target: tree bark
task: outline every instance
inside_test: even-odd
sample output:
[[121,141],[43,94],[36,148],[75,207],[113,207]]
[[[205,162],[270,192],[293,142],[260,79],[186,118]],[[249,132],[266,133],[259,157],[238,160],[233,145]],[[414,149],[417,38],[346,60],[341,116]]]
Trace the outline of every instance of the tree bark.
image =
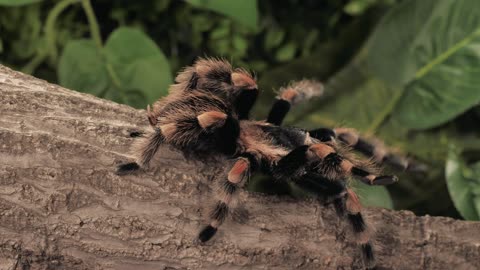
[[[221,168],[209,167],[184,160],[181,155],[168,149],[161,149],[158,159],[150,169],[131,176],[116,176],[114,171],[117,164],[131,160],[127,150],[134,139],[129,137],[129,131],[145,128],[148,124],[145,112],[63,88],[0,66],[0,269],[234,269],[362,269],[359,251],[353,242],[342,221],[338,219],[332,209],[323,207],[312,201],[297,201],[289,198],[249,193],[244,192],[244,218],[228,219],[211,242],[200,244],[193,241],[206,219],[203,209],[211,196],[210,182]],[[377,250],[378,264],[385,269],[478,269],[480,265],[480,223],[454,220],[450,218],[424,216],[419,218],[410,212],[371,208],[364,211],[367,218],[376,229],[374,240]]]

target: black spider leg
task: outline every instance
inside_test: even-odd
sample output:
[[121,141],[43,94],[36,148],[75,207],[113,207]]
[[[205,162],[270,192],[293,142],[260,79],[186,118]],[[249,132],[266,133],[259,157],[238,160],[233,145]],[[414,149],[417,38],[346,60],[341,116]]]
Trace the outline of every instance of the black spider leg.
[[[368,268],[375,266],[375,261],[372,244],[369,240],[368,235],[368,227],[360,211],[361,207],[360,202],[354,192],[346,187],[346,181],[343,177],[338,179],[337,178],[331,179],[324,177],[326,176],[316,170],[316,166],[308,165],[309,157],[309,146],[304,146],[298,147],[282,158],[272,170],[274,177],[278,179],[291,180],[298,186],[308,192],[312,193],[321,199],[334,201],[332,202],[338,215],[348,221],[354,233],[361,248],[364,261]],[[341,159],[337,159],[337,163],[326,158],[320,162],[324,162],[324,166],[340,166]],[[326,169],[323,170],[337,170],[336,168]]]
[[350,226],[356,239],[355,239],[361,250],[363,261],[368,269],[374,269],[376,263],[373,245],[370,239],[370,232],[369,227],[364,218],[361,212],[361,205],[357,195],[351,189],[347,189],[335,197],[333,201],[334,207],[338,216],[346,219]]
[[[154,132],[147,135],[138,140],[141,140],[138,161],[120,165],[117,170],[117,175],[122,175],[130,173],[148,165],[162,144],[170,142],[176,136],[180,136],[185,132],[191,132],[192,129],[203,129],[204,132],[210,132],[214,136],[216,149],[212,149],[229,156],[233,155],[236,150],[236,140],[240,131],[238,120],[231,116],[219,111],[204,112],[193,119],[185,119],[176,123],[165,124],[154,128]],[[191,135],[194,136],[193,132]]]
[[242,89],[238,96],[236,97],[235,102],[235,108],[238,114],[238,119],[241,120],[249,119],[249,115],[252,108],[256,101],[259,92],[257,88],[253,88],[255,89]]
[[363,235],[368,233],[368,227],[360,210],[361,207],[357,197],[353,191],[345,187],[346,180],[330,180],[318,174],[312,173],[308,173],[303,177],[293,182],[306,191],[314,194],[323,200],[327,200],[332,202],[338,216],[343,219],[346,219],[352,230],[361,249],[364,262],[368,267],[372,267],[375,263],[373,247],[368,235],[364,236]]
[[333,129],[325,128],[319,128],[317,129],[308,131],[311,137],[315,138],[321,141],[322,142],[329,142],[335,139],[336,139],[336,134],[334,130]]
[[333,175],[351,175],[366,184],[373,185],[387,185],[398,181],[397,177],[393,175],[383,175],[377,176],[355,165],[335,152],[334,148],[324,143],[320,143],[308,146],[306,145],[296,148],[280,160],[277,167],[272,170],[273,176],[280,179],[284,177],[297,178],[306,172],[305,164],[309,163],[309,155],[315,155],[323,161],[315,165],[317,170],[321,171],[325,177],[329,178]]
[[276,166],[272,168],[272,174],[274,178],[279,179],[296,179],[301,177],[305,172],[305,166],[308,162],[308,158],[307,153],[309,146],[308,145],[304,145],[294,149],[285,156],[279,160]]
[[237,158],[236,158],[234,163],[229,170],[226,176],[222,176],[219,183],[218,194],[218,199],[210,213],[210,223],[201,230],[197,238],[202,242],[206,242],[214,236],[220,226],[224,222],[228,215],[232,206],[235,201],[239,191],[245,184],[248,180],[250,175],[257,165],[255,160],[248,155],[243,155]]
[[220,152],[228,156],[232,156],[237,149],[236,141],[238,137],[240,132],[240,128],[238,120],[232,116],[228,115],[223,125],[215,131],[214,135],[216,138],[216,145]]
[[383,145],[373,143],[363,138],[353,129],[339,129],[320,128],[309,131],[310,136],[324,142],[328,142],[337,139],[342,143],[365,155],[366,156],[374,159],[378,163],[384,163],[400,170],[405,170],[416,173],[424,173],[428,169],[426,165],[389,152]]
[[276,125],[281,125],[285,117],[290,110],[291,106],[290,102],[286,100],[282,99],[277,99],[273,105],[271,109],[267,118],[267,122]]
[[148,134],[141,139],[145,140],[145,141],[140,153],[139,162],[132,162],[124,164],[118,165],[116,173],[119,175],[123,175],[128,174],[140,169],[142,167],[148,165],[148,164],[156,153],[161,144],[163,144],[165,140],[160,128],[156,128],[153,133]]

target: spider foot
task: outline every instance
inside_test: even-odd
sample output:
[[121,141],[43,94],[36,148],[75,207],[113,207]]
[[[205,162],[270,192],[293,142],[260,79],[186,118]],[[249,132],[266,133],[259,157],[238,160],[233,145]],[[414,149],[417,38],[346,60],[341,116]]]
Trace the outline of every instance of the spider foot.
[[116,175],[124,175],[129,174],[140,169],[140,167],[136,162],[132,162],[130,163],[122,164],[117,167]]

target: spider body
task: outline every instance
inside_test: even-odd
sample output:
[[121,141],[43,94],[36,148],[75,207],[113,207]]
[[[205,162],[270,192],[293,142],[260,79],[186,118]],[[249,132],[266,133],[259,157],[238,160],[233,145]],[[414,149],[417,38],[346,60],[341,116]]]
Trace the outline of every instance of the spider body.
[[369,229],[361,213],[361,206],[357,196],[348,186],[348,179],[352,177],[370,185],[389,184],[397,181],[396,176],[380,176],[371,162],[358,160],[347,145],[374,158],[378,162],[390,162],[407,169],[409,163],[404,158],[396,158],[380,144],[370,143],[362,138],[353,130],[320,128],[309,132],[299,128],[281,126],[282,121],[291,106],[320,94],[323,90],[322,85],[318,83],[304,80],[282,89],[266,121],[258,121],[248,120],[249,112],[255,102],[258,92],[255,78],[243,69],[233,69],[228,62],[214,59],[201,59],[192,66],[184,69],[176,78],[176,83],[171,86],[169,95],[163,98],[147,109],[147,116],[153,129],[142,134],[134,147],[138,161],[121,165],[117,172],[122,175],[147,166],[161,144],[167,144],[183,152],[185,156],[207,162],[221,157],[229,162],[227,171],[216,180],[219,187],[215,204],[210,213],[210,222],[199,232],[198,239],[203,242],[208,241],[214,235],[229,213],[237,195],[252,173],[259,171],[270,175],[278,181],[290,181],[324,201],[333,204],[338,214],[348,221],[362,250],[363,257],[367,267],[375,265],[372,244],[369,237]]

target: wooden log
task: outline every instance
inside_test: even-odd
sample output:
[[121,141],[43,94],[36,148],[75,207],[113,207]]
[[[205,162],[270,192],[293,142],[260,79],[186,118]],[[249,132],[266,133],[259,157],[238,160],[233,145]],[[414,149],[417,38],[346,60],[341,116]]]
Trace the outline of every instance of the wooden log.
[[[187,161],[180,155],[168,149],[161,149],[154,166],[144,172],[128,176],[117,176],[114,172],[116,164],[133,159],[128,154],[129,146],[134,139],[129,137],[129,131],[148,127],[148,123],[145,112],[63,88],[0,66],[0,269],[277,269],[361,269],[362,265],[359,252],[342,222],[336,216],[333,210],[311,201],[298,201],[288,198],[244,192],[243,218],[229,219],[210,242],[201,245],[194,241],[199,230],[205,223],[204,206],[208,204],[211,196],[210,183],[221,168],[204,166]],[[454,220],[450,218],[425,216],[419,217],[410,212],[374,208],[365,210],[366,217],[376,229],[375,241],[379,266],[383,269],[478,269],[480,265],[480,223]]]

